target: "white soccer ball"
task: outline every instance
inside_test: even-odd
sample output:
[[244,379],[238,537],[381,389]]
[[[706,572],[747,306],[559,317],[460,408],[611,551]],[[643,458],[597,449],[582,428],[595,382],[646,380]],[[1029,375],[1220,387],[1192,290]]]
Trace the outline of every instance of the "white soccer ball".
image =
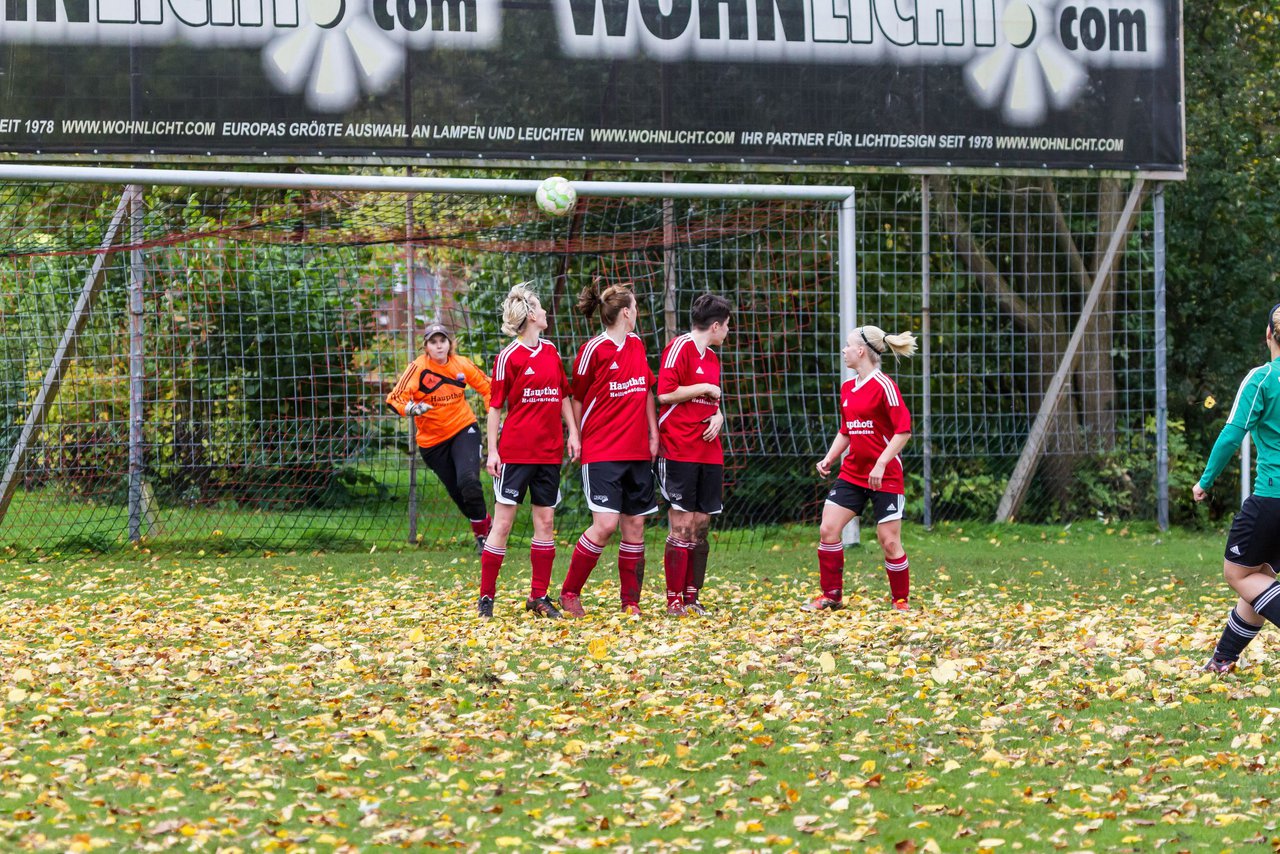
[[538,207],[543,211],[554,216],[563,216],[572,211],[576,202],[577,194],[571,183],[565,178],[558,176],[552,176],[543,181],[536,191],[535,196]]

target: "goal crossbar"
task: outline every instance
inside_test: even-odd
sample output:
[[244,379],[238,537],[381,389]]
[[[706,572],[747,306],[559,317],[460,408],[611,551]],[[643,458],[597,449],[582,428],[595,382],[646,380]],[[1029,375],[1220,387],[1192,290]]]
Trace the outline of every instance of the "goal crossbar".
[[[275,173],[38,165],[30,164],[0,164],[0,180],[9,181],[114,184],[271,189],[302,189],[413,193],[447,193],[533,196],[541,182],[530,179],[453,178],[361,175],[328,175],[312,173]],[[787,185],[711,183],[606,181],[572,181],[578,195],[589,197],[610,197],[822,201],[841,202],[853,196],[853,188],[827,185]]]

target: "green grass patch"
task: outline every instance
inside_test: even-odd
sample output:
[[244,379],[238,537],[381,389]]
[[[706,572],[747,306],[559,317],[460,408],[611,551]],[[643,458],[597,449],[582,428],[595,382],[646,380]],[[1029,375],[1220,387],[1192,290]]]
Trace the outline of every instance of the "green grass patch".
[[[1197,669],[1213,646],[1231,599],[1220,578],[1221,536],[1091,524],[1060,528],[943,525],[930,534],[908,525],[915,611],[888,610],[884,572],[874,546],[847,551],[847,610],[813,616],[797,609],[817,586],[812,531],[789,530],[765,548],[713,551],[708,620],[660,617],[660,546],[650,542],[645,619],[618,617],[612,546],[586,589],[587,620],[551,624],[523,614],[528,555],[513,547],[501,578],[496,620],[482,623],[472,616],[478,567],[474,552],[308,553],[233,559],[127,551],[75,559],[8,560],[0,569],[0,847],[27,850],[324,850],[406,846],[523,850],[609,848],[933,851],[1229,849],[1271,844],[1276,702],[1263,671],[1277,644],[1266,630],[1246,654],[1252,665],[1228,678],[1209,678]],[[568,564],[568,536],[562,538],[556,579]]]

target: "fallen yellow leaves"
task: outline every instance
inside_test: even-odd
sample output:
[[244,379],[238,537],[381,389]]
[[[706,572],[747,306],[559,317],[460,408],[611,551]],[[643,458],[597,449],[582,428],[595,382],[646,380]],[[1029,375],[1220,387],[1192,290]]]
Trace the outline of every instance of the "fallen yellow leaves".
[[602,660],[608,657],[609,653],[609,643],[607,639],[598,637],[588,642],[587,647],[588,655],[593,659],[598,660]]
[[[845,612],[805,616],[796,610],[812,579],[792,552],[783,550],[768,573],[717,582],[717,620],[622,620],[602,606],[577,623],[528,620],[511,602],[491,624],[473,620],[458,567],[328,573],[322,559],[280,558],[258,565],[103,569],[67,596],[0,606],[0,847],[22,849],[360,850],[371,847],[509,849],[793,850],[859,848],[901,852],[1155,849],[1161,839],[1233,845],[1271,832],[1275,709],[1257,667],[1223,681],[1200,674],[1195,657],[1215,640],[1217,618],[1204,620],[1198,591],[1152,589],[1128,603],[1077,589],[1050,601],[1006,583],[922,590],[919,610],[890,614],[879,597],[851,595]],[[1265,632],[1251,652],[1261,661],[1274,641]]]
[[959,672],[959,666],[957,662],[951,660],[947,660],[939,663],[928,672],[929,678],[936,683],[943,684],[953,682],[956,678]]

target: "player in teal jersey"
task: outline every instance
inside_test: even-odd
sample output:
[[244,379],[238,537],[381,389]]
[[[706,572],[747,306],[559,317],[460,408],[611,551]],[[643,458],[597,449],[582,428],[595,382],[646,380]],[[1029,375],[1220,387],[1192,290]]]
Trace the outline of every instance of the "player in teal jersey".
[[1242,382],[1227,421],[1215,443],[1202,476],[1193,489],[1193,499],[1201,502],[1246,435],[1251,433],[1257,456],[1254,490],[1233,520],[1224,552],[1224,576],[1239,598],[1228,618],[1216,650],[1203,669],[1224,674],[1234,669],[1241,653],[1267,620],[1280,626],[1280,581],[1276,580],[1276,567],[1280,565],[1280,303],[1268,312],[1265,340],[1272,360],[1250,371]]

